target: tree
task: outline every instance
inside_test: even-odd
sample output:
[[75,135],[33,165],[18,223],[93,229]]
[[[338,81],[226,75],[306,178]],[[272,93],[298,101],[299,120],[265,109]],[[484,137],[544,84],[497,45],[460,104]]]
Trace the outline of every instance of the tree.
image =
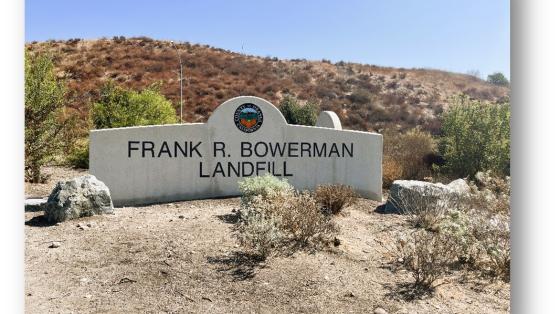
[[125,89],[115,85],[111,80],[102,88],[101,95],[101,99],[93,105],[92,117],[94,126],[98,129],[134,126],[176,123],[177,119],[175,111],[171,102],[159,93],[159,86],[153,85],[146,89],[140,92]]
[[289,124],[303,125],[314,126],[317,120],[317,114],[319,109],[317,104],[313,102],[307,102],[302,106],[299,105],[296,98],[292,96],[288,95],[283,97],[280,104],[279,109],[286,119]]
[[64,83],[57,80],[54,71],[54,65],[51,56],[40,54],[32,55],[26,52],[25,58],[25,164],[26,180],[36,183],[42,182],[41,168],[44,164],[52,160],[61,147],[63,133],[68,121],[62,117],[66,90]]
[[498,174],[509,175],[510,159],[510,103],[488,103],[470,99],[465,94],[454,98],[448,111],[444,112],[442,119],[442,137],[440,141],[440,150],[445,159],[444,171],[462,177],[475,174],[479,171],[491,170]]
[[495,73],[488,75],[487,79],[487,83],[488,82],[495,85],[504,86],[509,86],[509,82],[508,80],[503,73],[499,72],[495,72]]

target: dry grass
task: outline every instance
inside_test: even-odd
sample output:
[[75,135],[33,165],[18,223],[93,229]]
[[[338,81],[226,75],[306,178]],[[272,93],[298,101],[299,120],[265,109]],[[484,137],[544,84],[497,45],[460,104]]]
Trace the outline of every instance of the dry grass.
[[[390,125],[399,125],[404,129],[412,128],[419,124],[430,131],[434,124],[432,117],[439,107],[446,106],[448,97],[457,93],[464,92],[488,100],[496,100],[508,94],[510,88],[494,86],[467,75],[424,69],[400,69],[341,62],[333,64],[327,62],[254,57],[203,45],[185,43],[176,45],[186,66],[185,98],[185,116],[187,122],[204,122],[216,107],[225,100],[239,95],[255,95],[277,104],[286,92],[304,100],[318,100],[322,110],[332,110],[341,114],[342,123],[346,128],[362,130],[378,130]],[[154,40],[145,37],[129,38],[119,36],[113,39],[55,41],[26,44],[26,48],[34,52],[48,52],[56,55],[56,67],[58,75],[67,81],[73,96],[71,106],[79,111],[84,120],[92,102],[98,100],[100,88],[107,79],[111,78],[128,88],[140,90],[160,80],[163,84],[161,92],[175,104],[179,104],[179,86],[176,72],[178,64],[176,52],[169,42]]]
[[317,201],[322,207],[323,212],[329,215],[336,215],[340,213],[345,207],[351,206],[355,204],[358,196],[354,190],[350,186],[340,185],[320,185],[315,189],[314,197]]
[[[71,312],[80,313],[100,312],[109,313],[169,312],[180,313],[251,313],[367,313],[379,306],[392,313],[509,313],[509,284],[499,281],[450,281],[434,289],[432,299],[407,298],[409,285],[415,282],[411,273],[391,269],[391,261],[397,258],[393,251],[400,233],[412,231],[404,216],[379,214],[371,211],[381,203],[363,199],[347,209],[345,214],[332,217],[340,230],[337,236],[341,244],[337,247],[312,253],[298,252],[289,256],[278,256],[262,262],[241,251],[232,229],[240,198],[192,201],[137,207],[117,208],[114,215],[88,217],[55,225],[41,225],[41,212],[25,213],[25,304],[27,313]],[[50,167],[51,178],[49,185],[54,186],[54,178],[69,178],[77,174],[72,169]],[[49,248],[50,240],[63,243],[58,249]],[[95,226],[81,231],[77,224]]]
[[384,132],[383,177],[383,181],[384,187],[390,187],[393,181],[398,179],[407,180],[421,180],[432,175],[430,167],[426,162],[426,156],[434,155],[436,151],[436,143],[433,137],[429,133],[416,128],[414,128],[402,133],[390,128]]

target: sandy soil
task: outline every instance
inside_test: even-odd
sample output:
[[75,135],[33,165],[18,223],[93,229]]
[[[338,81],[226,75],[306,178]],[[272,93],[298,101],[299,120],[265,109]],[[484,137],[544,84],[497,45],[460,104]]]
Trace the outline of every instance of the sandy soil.
[[[140,207],[117,208],[114,215],[90,217],[65,222],[55,225],[47,225],[42,218],[42,212],[26,213],[26,263],[25,268],[26,312],[33,313],[129,313],[135,312],[208,313],[370,313],[379,306],[391,313],[503,313],[509,311],[509,284],[466,279],[458,275],[441,283],[432,295],[410,295],[408,287],[413,280],[408,272],[395,269],[393,250],[396,234],[409,227],[402,216],[376,213],[377,202],[362,200],[334,220],[340,227],[341,245],[335,249],[311,254],[303,252],[287,257],[275,257],[260,263],[253,261],[243,254],[232,235],[232,210],[239,207],[239,198],[191,201]],[[54,187],[54,180],[74,176],[76,172],[60,168],[50,168],[54,174],[47,186]],[[47,195],[49,189],[28,185],[25,192]],[[52,241],[60,241],[61,247],[49,248]]]

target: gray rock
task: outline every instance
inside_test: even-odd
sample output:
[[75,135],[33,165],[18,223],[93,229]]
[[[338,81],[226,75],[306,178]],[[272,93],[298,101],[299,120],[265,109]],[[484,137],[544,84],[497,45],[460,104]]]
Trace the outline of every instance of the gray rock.
[[388,314],[388,312],[384,309],[380,307],[379,307],[375,309],[373,313],[376,314]]
[[471,189],[466,180],[462,179],[458,179],[449,183],[447,186],[450,190],[461,195],[464,195],[470,193]]
[[113,204],[108,187],[92,175],[86,175],[67,181],[60,181],[52,191],[44,208],[46,216],[49,222],[58,222],[81,217],[88,216],[113,213]]
[[57,248],[61,246],[61,243],[57,241],[55,241],[51,243],[49,247],[50,248]]
[[464,196],[470,194],[470,187],[464,179],[458,179],[446,185],[441,183],[433,183],[421,181],[409,180],[397,180],[393,182],[389,192],[389,197],[385,207],[384,212],[389,213],[402,213],[403,211],[402,204],[406,204],[407,200],[418,199],[426,201],[430,198],[434,201],[445,201],[445,199],[454,196]]
[[47,202],[47,198],[29,198],[31,199],[26,199],[24,203],[25,205],[25,212],[33,212],[40,211],[44,210],[44,206],[45,206]]

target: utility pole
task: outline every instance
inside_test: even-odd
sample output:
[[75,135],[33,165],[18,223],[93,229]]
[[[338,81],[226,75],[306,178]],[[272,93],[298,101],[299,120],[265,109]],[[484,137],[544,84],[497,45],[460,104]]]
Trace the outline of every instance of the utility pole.
[[183,123],[183,66],[181,57],[178,49],[176,45],[175,47],[174,41],[171,41],[172,46],[174,47],[177,53],[180,65],[179,77],[180,89],[180,123]]

